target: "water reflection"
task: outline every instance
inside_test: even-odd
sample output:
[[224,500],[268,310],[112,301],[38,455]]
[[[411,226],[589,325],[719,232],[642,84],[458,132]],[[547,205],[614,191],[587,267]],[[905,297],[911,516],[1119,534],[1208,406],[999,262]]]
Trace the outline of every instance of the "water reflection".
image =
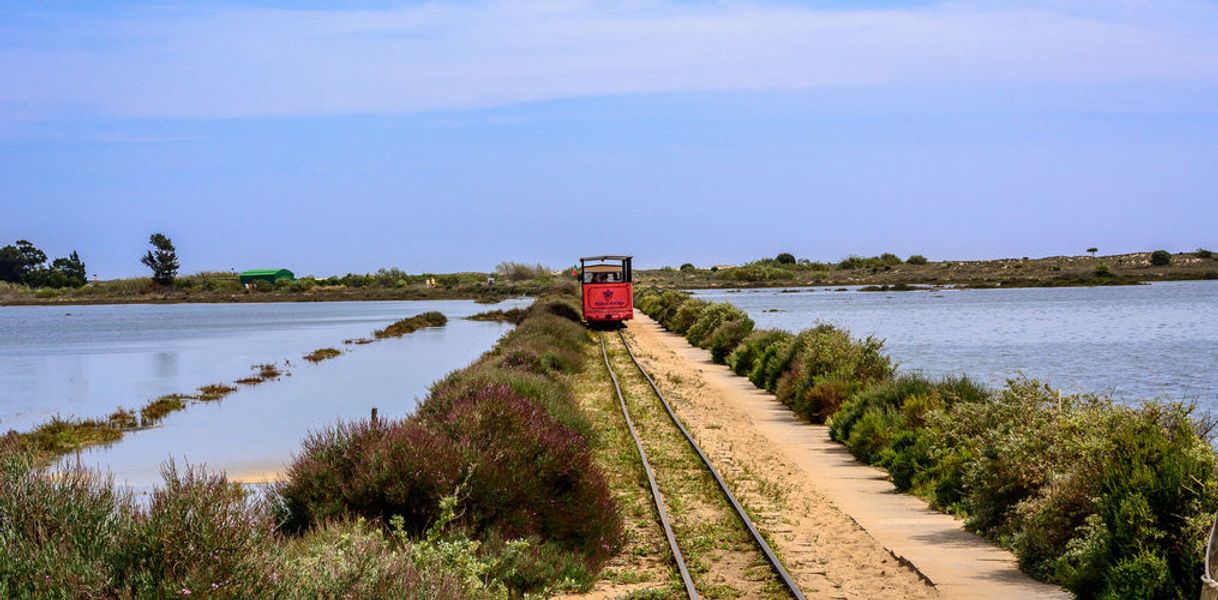
[[162,378],[172,378],[178,374],[178,354],[175,352],[157,352],[154,356],[154,364],[156,376]]

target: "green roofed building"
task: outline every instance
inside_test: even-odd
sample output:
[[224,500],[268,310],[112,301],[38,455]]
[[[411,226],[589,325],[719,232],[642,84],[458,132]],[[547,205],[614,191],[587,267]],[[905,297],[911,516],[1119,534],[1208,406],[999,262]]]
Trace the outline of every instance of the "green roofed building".
[[241,285],[247,285],[259,280],[274,283],[280,280],[294,281],[294,275],[290,270],[284,269],[256,269],[242,272],[239,276]]

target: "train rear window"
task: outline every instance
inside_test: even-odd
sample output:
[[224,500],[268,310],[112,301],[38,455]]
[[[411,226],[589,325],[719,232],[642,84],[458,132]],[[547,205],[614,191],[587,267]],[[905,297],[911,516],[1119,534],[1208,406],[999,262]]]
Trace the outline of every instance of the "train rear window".
[[584,283],[617,283],[623,281],[621,270],[614,271],[596,272],[585,270],[583,279]]

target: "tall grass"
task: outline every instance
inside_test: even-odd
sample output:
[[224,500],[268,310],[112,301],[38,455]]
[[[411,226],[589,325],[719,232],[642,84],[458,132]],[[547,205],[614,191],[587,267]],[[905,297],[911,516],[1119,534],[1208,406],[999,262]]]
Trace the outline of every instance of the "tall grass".
[[[713,356],[811,421],[830,423],[830,434],[862,461],[885,467],[898,490],[914,492],[938,508],[964,517],[967,527],[1013,550],[1025,571],[1042,580],[1059,583],[1082,598],[1190,598],[1199,592],[1203,547],[1218,500],[1218,459],[1207,437],[1207,428],[1193,417],[1190,405],[1150,402],[1131,408],[1099,395],[1065,395],[1037,381],[1017,379],[994,391],[963,377],[934,379],[897,372],[877,339],[857,339],[830,325],[819,325],[797,334],[767,329],[746,334],[724,357],[722,350]],[[636,306],[668,328],[706,347],[705,331],[734,310],[692,299],[687,294],[640,289]]]

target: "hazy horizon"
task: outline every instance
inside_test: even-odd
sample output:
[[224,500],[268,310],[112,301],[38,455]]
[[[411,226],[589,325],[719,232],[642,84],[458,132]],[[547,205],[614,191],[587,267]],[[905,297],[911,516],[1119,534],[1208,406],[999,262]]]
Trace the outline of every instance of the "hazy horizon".
[[743,262],[784,252],[821,261],[885,252],[957,260],[1078,255],[1094,245],[1102,254],[1218,247],[1218,3],[1212,1],[840,2],[305,2],[190,2],[10,2],[0,10],[0,245],[27,238],[54,257],[78,250],[92,277],[140,276],[149,233],[164,232],[177,244],[183,272],[276,267],[319,276],[397,267],[409,272],[486,271],[505,259],[564,267],[582,254],[631,253],[642,268]]

